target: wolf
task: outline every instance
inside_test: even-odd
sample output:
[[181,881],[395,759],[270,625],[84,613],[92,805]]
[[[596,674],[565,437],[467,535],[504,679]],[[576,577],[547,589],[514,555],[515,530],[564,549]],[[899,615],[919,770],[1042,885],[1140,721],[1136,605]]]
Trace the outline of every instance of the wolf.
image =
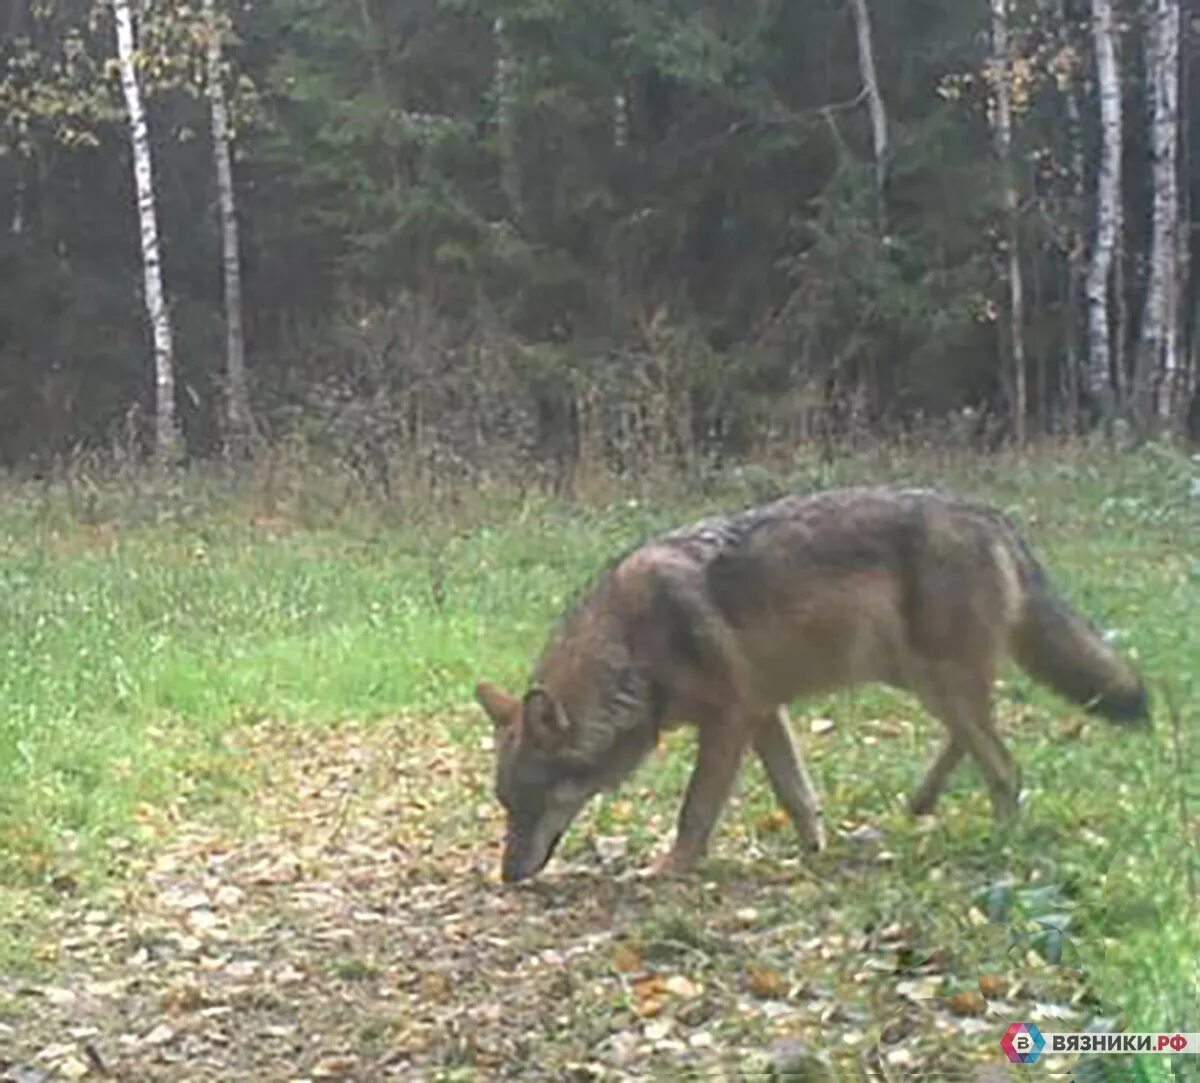
[[594,795],[617,787],[654,747],[665,728],[686,723],[698,727],[697,755],[680,810],[673,845],[652,871],[683,874],[702,857],[747,752],[752,749],[805,849],[817,852],[825,843],[820,804],[788,720],[787,704],[800,697],[879,682],[907,691],[945,725],[946,740],[907,804],[914,814],[931,814],[953,770],[969,755],[983,773],[996,823],[1008,822],[1018,810],[1019,773],[993,725],[991,699],[997,671],[1006,657],[1067,699],[1112,721],[1145,728],[1151,721],[1145,681],[1053,589],[1044,570],[1009,518],[996,509],[930,490],[862,487],[791,496],[729,517],[711,518],[649,540],[614,560],[557,622],[521,697],[479,680],[475,697],[495,726],[495,792],[507,815],[500,877],[508,883],[526,879],[541,871],[570,823]]

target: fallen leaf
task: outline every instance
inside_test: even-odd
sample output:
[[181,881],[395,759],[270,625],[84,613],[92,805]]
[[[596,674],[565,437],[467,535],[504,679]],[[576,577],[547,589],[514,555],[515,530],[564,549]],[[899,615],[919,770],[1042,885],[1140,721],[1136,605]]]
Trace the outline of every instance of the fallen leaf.
[[752,994],[764,999],[781,997],[784,993],[785,987],[784,979],[777,970],[770,967],[756,964],[749,964],[746,969],[747,987]]
[[63,988],[50,987],[43,990],[42,994],[49,1003],[57,1007],[67,1007],[73,1004],[76,1000],[76,994],[71,990]]
[[233,885],[227,884],[220,887],[213,898],[218,907],[229,908],[238,907],[244,898],[244,891]]
[[285,964],[276,973],[274,977],[275,983],[279,985],[287,985],[300,983],[306,980],[306,976],[304,972],[295,967],[290,964]]
[[171,1042],[175,1037],[175,1033],[173,1029],[165,1024],[160,1024],[155,1027],[146,1035],[142,1039],[142,1045],[155,1047],[165,1045]]
[[643,965],[641,956],[635,947],[627,943],[619,943],[613,948],[612,965],[613,970],[619,973],[629,973],[641,970]]
[[667,1037],[673,1026],[673,1021],[668,1018],[653,1021],[645,1026],[643,1032],[647,1040],[657,1042]]
[[955,1014],[965,1016],[984,1015],[987,1010],[987,1003],[980,991],[976,989],[967,989],[945,998],[946,1006]]
[[602,863],[610,863],[616,861],[625,856],[628,850],[628,838],[624,836],[597,836],[594,840],[594,845],[598,856]]
[[913,1002],[920,1002],[933,999],[937,996],[942,984],[941,978],[934,976],[926,976],[914,980],[898,982],[894,989],[898,995]]
[[634,811],[633,802],[626,800],[613,801],[609,808],[609,814],[614,821],[619,822],[626,822],[631,819]]
[[660,1015],[664,1007],[664,1002],[657,997],[652,996],[637,1001],[634,1006],[634,1010],[637,1015],[644,1018],[651,1018]]
[[429,971],[421,974],[420,987],[422,996],[428,1000],[442,1000],[449,994],[450,984],[445,974],[437,971]]
[[90,1068],[84,1061],[73,1056],[57,1063],[56,1068],[57,1074],[69,1080],[76,1080],[84,1078],[89,1074]]
[[666,990],[665,981],[658,975],[650,975],[634,982],[632,986],[632,991],[635,998],[639,1000],[661,996]]
[[37,1060],[50,1061],[56,1061],[73,1054],[75,1050],[74,1043],[57,1043],[41,1049],[37,1056]]
[[702,988],[684,975],[671,975],[664,980],[663,984],[664,990],[681,999],[691,999],[700,995]]
[[1004,998],[1007,994],[1009,985],[1007,980],[1003,975],[988,973],[980,974],[978,981],[979,989],[983,996],[992,999]]
[[833,720],[826,718],[813,718],[810,723],[810,730],[815,735],[821,735],[829,732],[834,728],[834,724]]
[[188,921],[192,928],[199,932],[211,932],[220,925],[221,920],[212,910],[205,907],[191,910],[188,915]]
[[204,1006],[205,999],[200,987],[190,983],[182,983],[170,987],[163,993],[163,1010],[169,1014],[175,1014],[194,1011]]
[[785,811],[776,807],[759,818],[756,825],[759,830],[765,833],[772,833],[780,831],[788,826],[789,820]]
[[329,1056],[321,1059],[312,1067],[312,1076],[316,1079],[342,1079],[347,1077],[357,1070],[359,1063],[357,1057],[342,1055],[340,1056]]

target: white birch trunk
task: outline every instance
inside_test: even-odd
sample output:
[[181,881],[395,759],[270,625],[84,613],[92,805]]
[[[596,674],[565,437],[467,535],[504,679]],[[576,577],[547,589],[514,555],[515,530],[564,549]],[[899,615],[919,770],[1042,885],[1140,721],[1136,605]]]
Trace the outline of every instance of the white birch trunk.
[[512,53],[512,45],[503,16],[496,16],[493,26],[496,54],[494,82],[496,101],[497,130],[501,185],[515,220],[520,223],[522,216],[521,183],[518,147],[516,104],[514,98],[514,73],[515,63]]
[[143,259],[145,304],[153,338],[155,373],[155,454],[165,464],[177,461],[182,451],[180,434],[176,417],[174,362],[172,332],[164,294],[151,152],[146,118],[138,79],[135,37],[130,0],[112,0],[121,82],[127,109],[133,158],[137,210]]
[[1109,309],[1109,290],[1113,266],[1113,257],[1121,220],[1122,103],[1117,62],[1112,0],[1092,0],[1093,32],[1096,56],[1102,144],[1097,183],[1096,229],[1086,287],[1088,307],[1088,347],[1087,379],[1088,389],[1106,424],[1111,421],[1114,408],[1112,373],[1112,350]]
[[13,206],[10,222],[10,233],[15,236],[21,235],[24,231],[24,210],[26,195],[26,187],[24,174],[25,164],[19,157],[16,162],[17,173],[14,187]]
[[1177,179],[1179,128],[1179,48],[1180,14],[1178,0],[1155,0],[1146,39],[1146,69],[1151,108],[1151,143],[1153,170],[1153,224],[1149,262],[1150,267],[1138,351],[1136,398],[1139,424],[1150,426],[1152,414],[1168,424],[1175,415],[1179,390],[1178,311],[1179,286],[1178,259],[1179,196]]
[[628,101],[624,89],[619,89],[614,93],[612,102],[613,114],[613,146],[616,151],[624,150],[628,141]]
[[207,27],[207,75],[214,160],[217,183],[221,233],[224,298],[226,325],[226,451],[242,453],[247,449],[252,427],[246,374],[240,265],[240,244],[231,161],[228,112],[222,76],[222,28],[218,19],[215,0],[204,0],[204,10]]
[[1017,187],[1012,155],[1011,62],[1008,17],[1008,0],[991,0],[993,48],[996,100],[995,123],[997,151],[1003,176],[1008,265],[1012,405],[1014,438],[1019,446],[1025,442],[1025,423],[1027,400],[1024,330],[1024,299],[1020,257]]
[[859,66],[867,101],[871,126],[876,175],[877,207],[878,226],[881,234],[886,232],[886,210],[885,193],[889,147],[887,115],[879,87],[872,40],[871,22],[866,0],[850,0],[850,6],[855,23]]

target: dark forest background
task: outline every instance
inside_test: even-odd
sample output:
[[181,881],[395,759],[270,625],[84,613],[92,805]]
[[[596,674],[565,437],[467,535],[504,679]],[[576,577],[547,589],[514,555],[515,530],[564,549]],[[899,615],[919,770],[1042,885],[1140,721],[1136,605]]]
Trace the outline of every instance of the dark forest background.
[[[1003,177],[989,114],[990,9],[982,0],[891,0],[870,5],[878,80],[891,135],[881,200],[851,6],[842,0],[601,0],[588,4],[527,0],[255,0],[227,6],[226,88],[232,99],[250,397],[260,442],[298,441],[383,473],[408,459],[466,470],[536,463],[558,476],[589,460],[621,471],[681,456],[747,456],[771,441],[833,441],[942,430],[993,443],[1013,434]],[[83,453],[140,455],[153,437],[154,387],[130,160],[107,5],[74,0],[0,2],[4,81],[0,91],[0,463],[39,468]],[[1011,6],[1013,137],[1030,435],[1071,433],[1087,426],[1085,314],[1079,275],[1091,242],[1099,128],[1089,5],[1022,0]],[[179,416],[191,457],[222,451],[225,316],[206,86],[186,3],[146,4],[140,25],[166,288],[175,335]],[[1116,364],[1131,372],[1146,281],[1152,194],[1143,49],[1148,3],[1117,5],[1124,120],[1124,218],[1113,302]],[[1196,266],[1197,136],[1191,73],[1200,35],[1183,11],[1181,196],[1187,268]],[[1196,293],[1191,276],[1179,284],[1182,355],[1194,373]]]

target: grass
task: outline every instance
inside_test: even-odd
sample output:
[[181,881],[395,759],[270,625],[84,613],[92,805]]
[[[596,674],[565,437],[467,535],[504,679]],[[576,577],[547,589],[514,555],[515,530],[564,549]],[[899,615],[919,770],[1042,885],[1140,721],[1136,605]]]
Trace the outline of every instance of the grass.
[[[650,532],[704,512],[735,508],[788,488],[891,479],[948,485],[1016,514],[1066,595],[1118,639],[1148,674],[1159,703],[1157,732],[1144,738],[1090,723],[1080,737],[1075,713],[1021,677],[1006,673],[1001,710],[1032,797],[1011,837],[991,837],[980,780],[964,770],[933,831],[919,831],[902,815],[898,801],[932,751],[934,725],[904,698],[874,689],[797,707],[799,719],[829,718],[834,728],[808,740],[813,770],[835,822],[877,825],[906,875],[876,880],[850,862],[843,870],[848,914],[861,926],[906,915],[964,943],[972,942],[971,912],[1000,921],[1019,948],[1086,970],[1098,1014],[1118,1014],[1127,1029],[1200,1028],[1200,922],[1194,892],[1200,764],[1195,753],[1200,706],[1200,467],[1174,452],[1154,447],[1117,458],[1078,449],[991,460],[884,453],[825,466],[796,463],[724,472],[693,485],[636,485],[596,500],[570,502],[497,489],[381,507],[323,476],[278,493],[197,475],[168,485],[139,479],[70,486],[8,482],[0,509],[0,949],[0,965],[37,964],[30,946],[38,910],[65,881],[93,891],[121,873],[123,852],[154,843],[150,811],[236,820],[253,809],[257,776],[225,737],[260,718],[317,726],[344,718],[462,717],[478,675],[519,686],[554,614],[614,552]],[[687,772],[686,736],[570,834],[564,852],[579,853],[590,830],[626,831],[635,853],[649,852],[667,830]],[[762,778],[750,770],[724,828],[717,858],[733,859],[737,836],[771,820]],[[677,915],[648,915],[645,936],[663,941]],[[448,724],[448,740],[474,741],[470,722]],[[1162,708],[1164,688],[1176,705],[1174,722]]]

